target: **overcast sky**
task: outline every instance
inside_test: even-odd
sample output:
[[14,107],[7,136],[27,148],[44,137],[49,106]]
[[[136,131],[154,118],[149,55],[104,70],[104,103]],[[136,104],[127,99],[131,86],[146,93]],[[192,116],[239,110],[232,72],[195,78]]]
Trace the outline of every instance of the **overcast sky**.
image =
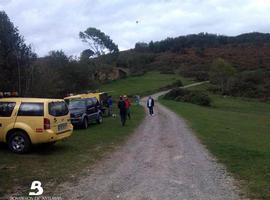
[[176,36],[202,32],[230,35],[237,35],[242,33],[255,31],[262,32],[270,32],[270,0],[0,0],[0,10],[4,10],[7,13],[14,25],[18,27],[20,32],[24,37],[27,43],[32,45],[36,53],[40,56],[44,56],[51,50],[58,50],[62,49],[67,55],[79,55],[81,51],[88,47],[81,42],[78,35],[80,31],[84,31],[89,27],[95,27],[106,33],[118,45],[120,50],[133,48],[136,42],[141,41],[145,42],[154,41]]

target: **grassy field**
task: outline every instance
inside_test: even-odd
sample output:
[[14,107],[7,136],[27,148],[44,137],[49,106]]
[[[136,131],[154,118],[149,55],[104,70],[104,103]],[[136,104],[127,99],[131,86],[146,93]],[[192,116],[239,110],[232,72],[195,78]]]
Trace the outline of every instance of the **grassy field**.
[[[251,100],[249,101],[236,98],[211,95],[213,102],[211,107],[203,107],[187,103],[178,102],[161,99],[161,103],[177,113],[187,119],[190,125],[195,131],[202,142],[228,169],[238,180],[244,190],[251,199],[270,199],[270,104],[258,102]],[[197,89],[205,89],[207,85],[197,87]]]
[[113,81],[109,83],[102,86],[101,89],[103,91],[110,91],[113,96],[117,97],[124,94],[132,96],[135,95],[139,95],[143,96],[144,95],[151,94],[157,91],[162,87],[166,86],[173,83],[178,80],[181,80],[184,85],[191,83],[192,83],[192,80],[181,77],[179,75],[171,74],[161,74],[158,72],[149,72],[142,76],[137,76],[129,77],[124,79]]

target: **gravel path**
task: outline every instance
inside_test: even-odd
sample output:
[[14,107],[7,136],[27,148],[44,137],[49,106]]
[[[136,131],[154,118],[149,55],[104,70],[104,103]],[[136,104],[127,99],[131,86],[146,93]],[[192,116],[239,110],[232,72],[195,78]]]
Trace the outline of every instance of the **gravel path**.
[[223,167],[215,161],[205,148],[196,138],[186,124],[184,120],[180,118],[174,113],[158,103],[156,103],[155,110],[155,117],[147,116],[124,146],[97,164],[87,177],[83,177],[75,187],[71,182],[61,186],[61,196],[65,199],[82,199],[105,200],[109,199],[138,200],[176,200],[193,199],[210,200],[212,199],[219,200],[240,199],[233,184],[234,180],[228,176]]

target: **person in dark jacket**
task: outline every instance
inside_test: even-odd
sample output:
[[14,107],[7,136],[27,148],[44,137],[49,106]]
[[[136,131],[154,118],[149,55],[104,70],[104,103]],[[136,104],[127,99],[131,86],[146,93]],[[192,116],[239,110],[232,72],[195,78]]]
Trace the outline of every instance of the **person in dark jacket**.
[[121,122],[122,126],[125,126],[126,118],[126,108],[125,101],[124,101],[122,96],[120,96],[120,98],[118,102],[118,106],[120,113]]
[[154,104],[154,100],[150,95],[147,100],[147,106],[149,110],[149,113],[152,117],[154,114],[154,110],[153,112]]

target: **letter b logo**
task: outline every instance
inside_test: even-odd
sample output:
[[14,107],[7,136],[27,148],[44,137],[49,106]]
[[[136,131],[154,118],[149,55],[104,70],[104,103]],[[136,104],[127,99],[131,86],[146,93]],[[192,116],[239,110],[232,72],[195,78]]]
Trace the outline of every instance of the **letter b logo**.
[[43,193],[43,188],[41,186],[41,182],[39,181],[33,181],[31,185],[31,190],[35,190],[35,192],[29,192],[29,195],[32,196],[42,195]]

